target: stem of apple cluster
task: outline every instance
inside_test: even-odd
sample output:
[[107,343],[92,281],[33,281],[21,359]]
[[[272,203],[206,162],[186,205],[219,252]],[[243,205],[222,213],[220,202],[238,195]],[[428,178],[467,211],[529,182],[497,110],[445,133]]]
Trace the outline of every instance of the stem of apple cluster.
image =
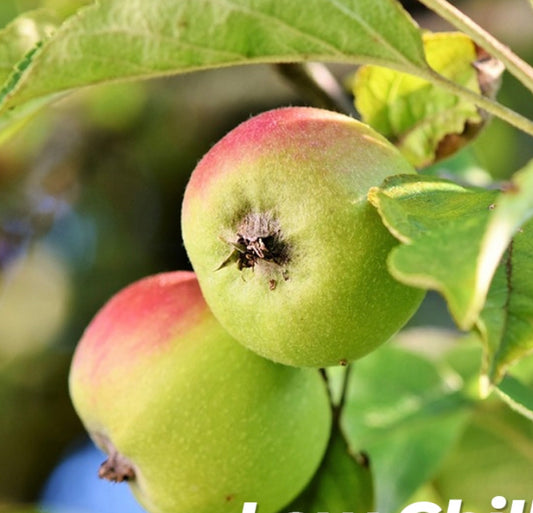
[[352,367],[352,364],[347,364],[344,370],[342,385],[338,401],[335,401],[331,391],[329,379],[326,369],[322,368],[321,367],[320,372],[328,390],[332,412],[332,420],[334,425],[340,428],[340,418],[346,401],[349,383],[349,379]]
[[481,27],[465,14],[445,0],[418,0],[453,25],[455,27],[469,35],[475,42],[492,56],[500,60],[505,66],[508,71],[513,75],[528,89],[533,93],[533,67],[523,60],[491,34]]
[[340,397],[337,407],[339,418],[345,405],[348,391],[350,374],[351,374],[353,366],[352,364],[348,364],[345,369]]
[[298,63],[294,63],[279,63],[274,65],[275,69],[286,79],[290,82],[299,93],[304,98],[313,106],[336,111],[349,115],[353,117],[358,117],[353,103],[344,89],[330,70],[324,64],[317,62],[310,62]]

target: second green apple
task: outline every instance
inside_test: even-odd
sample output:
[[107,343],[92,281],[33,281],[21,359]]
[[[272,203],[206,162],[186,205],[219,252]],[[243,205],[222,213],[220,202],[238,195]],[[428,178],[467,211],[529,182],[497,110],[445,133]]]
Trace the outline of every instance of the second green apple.
[[182,228],[185,245],[208,304],[222,325],[239,341],[262,356],[288,365],[321,367],[347,363],[366,354],[387,340],[404,325],[419,305],[424,292],[399,284],[388,273],[386,263],[388,253],[396,243],[367,199],[368,188],[380,184],[389,175],[416,172],[391,144],[370,128],[347,116],[315,108],[291,107],[266,112],[243,123],[218,142],[204,157],[193,172],[185,194],[182,212]]

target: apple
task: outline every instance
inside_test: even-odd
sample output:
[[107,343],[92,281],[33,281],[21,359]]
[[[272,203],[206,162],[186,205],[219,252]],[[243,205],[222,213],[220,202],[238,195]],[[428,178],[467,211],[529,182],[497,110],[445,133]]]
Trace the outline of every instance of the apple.
[[330,432],[331,410],[326,386],[318,370],[286,367],[262,358],[238,344],[217,322],[206,305],[194,273],[178,271],[151,276],[136,282],[117,293],[99,312],[85,331],[75,351],[70,374],[70,390],[73,404],[94,442],[109,455],[98,471],[100,476],[113,481],[128,481],[141,504],[152,513],[211,513],[240,512],[245,501],[260,502],[262,513],[274,513],[294,498],[311,479],[324,454]]
[[197,165],[186,188],[182,209],[182,231],[185,246],[206,300],[217,319],[238,341],[264,357],[289,365],[321,367],[347,363],[366,354],[387,340],[404,325],[419,306],[424,292],[403,285],[394,280],[387,271],[386,258],[396,241],[382,224],[377,213],[367,200],[367,191],[372,186],[380,185],[388,175],[416,172],[392,145],[369,127],[345,115],[315,108],[289,107],[265,112],[244,122],[215,144]]

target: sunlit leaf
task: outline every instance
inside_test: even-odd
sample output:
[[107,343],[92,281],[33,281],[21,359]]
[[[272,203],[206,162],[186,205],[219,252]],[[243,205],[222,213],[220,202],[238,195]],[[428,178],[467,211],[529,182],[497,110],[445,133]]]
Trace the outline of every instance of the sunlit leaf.
[[[0,31],[0,83],[7,87],[18,79],[32,61],[33,57],[43,42],[51,37],[61,22],[59,17],[46,9],[40,9],[22,14]],[[57,97],[56,94],[46,98],[40,98],[27,102],[17,110],[8,109],[0,118],[0,144],[20,128],[36,113],[44,106]]]
[[342,422],[343,427],[350,445],[353,449],[364,449],[369,455],[375,483],[376,511],[397,511],[423,483],[432,478],[446,454],[458,437],[470,414],[469,402],[459,391],[462,384],[460,379],[452,380],[440,372],[435,364],[422,356],[391,346],[385,346],[353,364]]
[[[360,67],[353,80],[353,88],[357,108],[366,122],[395,143],[409,161],[417,167],[426,166],[457,151],[475,136],[485,122],[475,105],[423,79],[391,69],[372,65]],[[480,81],[482,71],[477,71],[473,64],[478,62],[477,48],[471,39],[460,33],[436,33],[423,36],[427,60],[431,67],[450,80],[474,91],[481,92]],[[494,93],[494,83],[499,77],[490,77],[484,72],[483,84],[490,80],[491,93]]]
[[403,243],[392,251],[389,260],[389,271],[399,280],[414,286],[438,290],[446,298],[450,311],[460,328],[468,329],[473,326],[486,297],[476,295],[476,269],[484,233],[498,191],[465,187],[442,179],[424,176],[396,176],[386,181],[382,187],[371,189],[369,199],[378,210],[386,226]]
[[301,0],[292,3],[281,0],[183,0],[179,2],[172,0],[104,0],[82,9],[62,25],[53,39],[48,42],[19,69],[25,68],[13,76],[2,92],[1,113],[30,100],[92,84],[125,79],[140,79],[207,68],[251,63],[308,61],[373,62],[407,71],[427,68],[420,34],[417,26],[397,2],[390,0]]
[[73,14],[82,7],[90,4],[95,2],[95,0],[40,0],[43,6],[51,10],[58,15],[61,19],[65,19]]
[[7,112],[0,116],[0,144],[7,140],[19,130],[25,126],[39,111],[51,102],[63,95],[60,94],[47,97],[39,98],[26,102],[17,109],[9,110]]
[[43,9],[38,10],[25,13],[14,20],[6,27],[0,31],[0,83],[4,83],[8,78],[17,64],[22,60],[26,53],[33,49],[37,44],[50,37],[57,27],[59,21],[50,11]]
[[533,188],[533,168],[529,165],[515,176],[501,191],[466,187],[441,179],[422,176],[393,176],[380,188],[370,190],[369,199],[377,209],[389,230],[403,243],[393,250],[389,257],[389,270],[399,280],[409,285],[438,290],[446,298],[449,309],[460,329],[478,328],[485,346],[484,391],[488,393],[491,386],[502,378],[508,366],[533,351],[533,223],[530,219],[533,215],[531,192]]

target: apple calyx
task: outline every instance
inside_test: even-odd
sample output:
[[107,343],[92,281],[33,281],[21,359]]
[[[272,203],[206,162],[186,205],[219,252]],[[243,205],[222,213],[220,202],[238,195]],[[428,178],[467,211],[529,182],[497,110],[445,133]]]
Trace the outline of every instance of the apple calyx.
[[[289,261],[290,249],[283,237],[280,225],[272,212],[266,212],[260,213],[250,212],[243,217],[238,226],[237,231],[232,240],[225,240],[232,248],[232,252],[216,270],[222,269],[235,261],[239,270],[258,267],[268,271],[280,271],[284,280],[289,279],[285,266]],[[275,280],[270,280],[270,287],[275,286]]]
[[119,452],[117,450],[107,436],[101,434],[97,436],[99,445],[103,447],[108,456],[108,457],[100,466],[98,472],[98,477],[113,482],[118,483],[127,481],[130,482],[135,480],[136,475],[134,467],[131,461]]

